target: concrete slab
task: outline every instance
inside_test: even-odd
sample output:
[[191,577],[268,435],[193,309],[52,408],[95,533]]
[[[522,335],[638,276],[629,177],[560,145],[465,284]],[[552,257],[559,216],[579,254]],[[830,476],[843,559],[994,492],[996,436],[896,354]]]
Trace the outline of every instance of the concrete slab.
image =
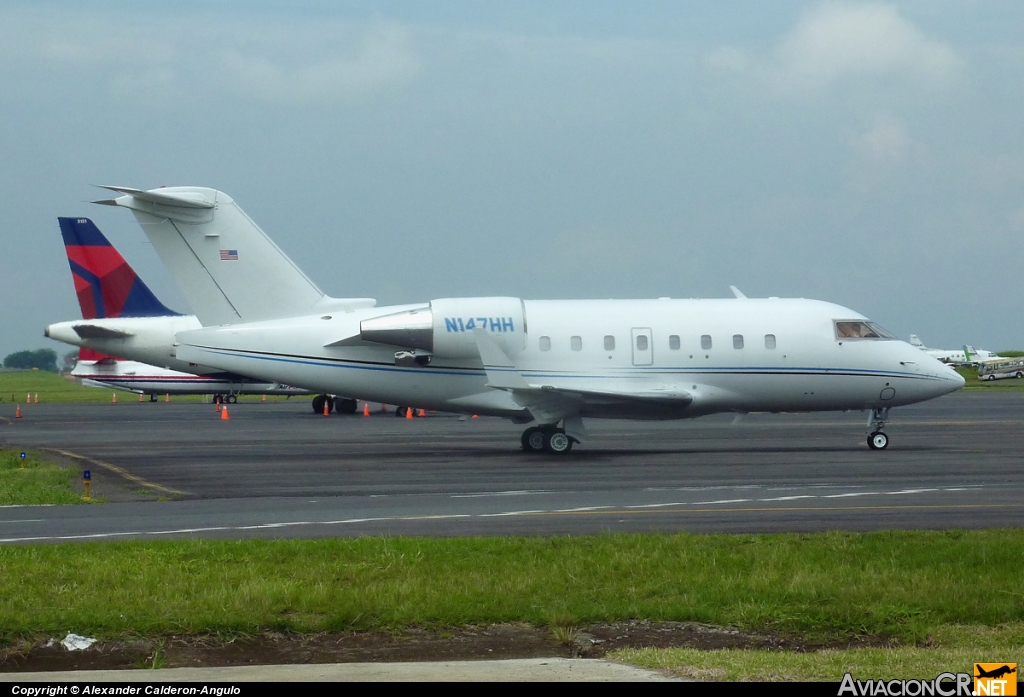
[[265,682],[314,682],[383,681],[450,682],[473,681],[494,682],[505,681],[528,682],[607,682],[672,681],[676,679],[651,671],[609,661],[589,659],[541,658],[483,661],[319,664],[192,668],[16,673],[0,673],[0,682],[20,683],[39,682],[101,683],[122,682],[168,683],[173,682],[216,683]]

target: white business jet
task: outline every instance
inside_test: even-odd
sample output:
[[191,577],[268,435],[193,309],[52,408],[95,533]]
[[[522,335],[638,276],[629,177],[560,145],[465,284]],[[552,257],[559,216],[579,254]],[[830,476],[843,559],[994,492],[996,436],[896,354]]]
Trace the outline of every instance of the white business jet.
[[[371,299],[338,299],[325,296],[224,193],[208,188],[180,187],[143,190],[106,186],[122,196],[99,203],[130,208],[203,324],[202,329],[177,333],[177,358],[293,385],[330,390],[364,399],[455,412],[501,416],[530,425],[521,436],[522,448],[531,452],[565,453],[586,437],[583,418],[680,419],[722,413],[870,410],[868,446],[883,450],[890,442],[884,431],[890,408],[931,399],[960,389],[965,381],[951,369],[848,308],[816,300],[738,297],[724,300],[523,300],[511,297],[444,298],[411,305],[376,307]],[[240,321],[254,306],[263,308],[265,320]],[[300,301],[309,308],[304,313],[290,311]]]
[[972,346],[963,346],[961,350],[948,350],[926,348],[916,334],[910,334],[910,344],[943,363],[954,365],[968,365],[986,359],[999,357],[997,353],[982,349],[976,349]]

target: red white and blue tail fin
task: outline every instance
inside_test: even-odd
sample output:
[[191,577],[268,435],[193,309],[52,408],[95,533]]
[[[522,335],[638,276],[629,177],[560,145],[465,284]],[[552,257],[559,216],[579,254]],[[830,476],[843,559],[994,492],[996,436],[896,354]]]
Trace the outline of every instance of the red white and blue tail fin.
[[92,221],[86,218],[68,218],[62,217],[58,219],[83,319],[130,317],[174,316],[178,314],[170,310],[159,301],[116,249],[110,243]]

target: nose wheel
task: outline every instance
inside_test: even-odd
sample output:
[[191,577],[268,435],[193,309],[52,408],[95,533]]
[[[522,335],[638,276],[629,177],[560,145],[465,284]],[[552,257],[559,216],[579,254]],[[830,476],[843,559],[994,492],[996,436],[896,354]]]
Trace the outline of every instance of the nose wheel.
[[525,430],[521,438],[522,449],[529,453],[538,453],[545,452],[555,454],[562,454],[571,451],[575,439],[565,434],[564,430],[553,426],[549,427],[535,426]]
[[876,408],[872,410],[869,420],[869,427],[873,429],[867,438],[868,447],[874,450],[882,450],[888,447],[889,442],[889,438],[883,431],[888,418],[889,408]]

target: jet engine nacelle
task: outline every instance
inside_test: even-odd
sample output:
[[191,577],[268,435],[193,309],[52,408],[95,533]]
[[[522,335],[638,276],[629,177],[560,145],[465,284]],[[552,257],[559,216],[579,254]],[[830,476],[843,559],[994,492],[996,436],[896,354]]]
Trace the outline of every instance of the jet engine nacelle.
[[525,349],[526,333],[524,304],[520,299],[508,297],[482,297],[478,298],[450,298],[434,300],[424,307],[362,321],[360,325],[360,338],[365,341],[392,345],[427,352],[439,358],[472,358],[479,355],[473,332],[478,328],[487,331],[504,351],[511,356]]

